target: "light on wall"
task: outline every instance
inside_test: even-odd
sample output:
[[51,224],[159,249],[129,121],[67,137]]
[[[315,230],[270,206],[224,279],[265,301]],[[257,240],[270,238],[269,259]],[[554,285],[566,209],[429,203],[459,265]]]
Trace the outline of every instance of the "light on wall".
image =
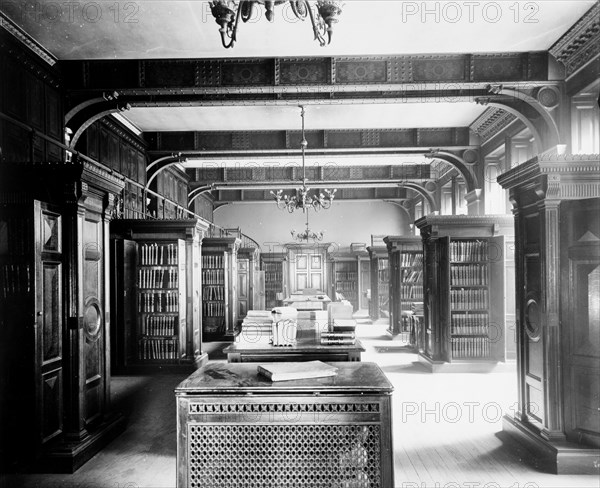
[[305,137],[304,124],[304,107],[300,106],[301,111],[302,127],[301,153],[302,155],[302,186],[296,189],[296,194],[291,196],[283,193],[281,189],[276,192],[271,192],[279,209],[286,209],[291,213],[300,208],[304,213],[311,209],[317,210],[330,208],[337,190],[332,190],[324,189],[316,195],[311,195],[311,189],[307,187],[307,183],[305,163],[305,150],[308,144]]
[[312,25],[315,39],[323,46],[330,43],[333,31],[333,24],[338,23],[338,16],[342,13],[338,0],[316,0],[316,13],[314,13],[308,0],[214,0],[209,3],[213,17],[220,26],[219,30],[223,46],[230,49],[236,43],[237,30],[240,18],[245,23],[253,17],[255,4],[260,3],[265,7],[267,19],[272,23],[274,16],[274,6],[289,2],[292,11],[298,19],[303,20],[309,17]]

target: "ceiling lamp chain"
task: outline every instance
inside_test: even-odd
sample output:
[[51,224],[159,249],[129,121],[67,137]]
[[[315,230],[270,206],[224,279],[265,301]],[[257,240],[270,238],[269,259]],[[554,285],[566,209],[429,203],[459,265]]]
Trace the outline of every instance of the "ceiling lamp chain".
[[244,23],[253,18],[255,4],[259,3],[265,6],[267,20],[272,22],[274,18],[274,6],[289,2],[292,11],[298,19],[304,20],[309,16],[313,29],[314,37],[323,47],[331,42],[333,31],[333,25],[338,22],[338,17],[342,12],[338,0],[316,0],[316,16],[307,0],[214,0],[209,3],[213,17],[220,26],[220,32],[222,43],[225,48],[232,48],[236,41],[237,31],[240,18]]
[[314,196],[310,194],[311,190],[307,185],[305,161],[305,151],[308,143],[305,137],[304,118],[305,113],[304,106],[300,106],[302,123],[301,147],[302,161],[302,186],[296,189],[296,194],[291,196],[284,194],[281,189],[276,192],[270,192],[274,197],[277,205],[279,209],[286,209],[291,213],[298,209],[306,212],[311,208],[318,212],[321,209],[330,209],[337,189],[330,190],[326,189]]

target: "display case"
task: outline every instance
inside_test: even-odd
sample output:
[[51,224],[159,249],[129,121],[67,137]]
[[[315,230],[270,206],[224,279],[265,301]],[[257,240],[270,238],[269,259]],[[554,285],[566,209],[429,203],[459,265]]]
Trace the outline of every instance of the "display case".
[[233,237],[213,237],[202,240],[202,309],[203,341],[232,340],[237,330],[238,310],[238,271],[237,254],[240,244],[240,239]]
[[162,368],[199,366],[207,359],[202,349],[199,285],[200,243],[208,224],[195,219],[179,219],[162,221],[144,220],[122,220],[114,221],[111,229],[113,237],[114,297],[117,323],[113,341],[113,365],[116,372],[129,372],[149,367]]
[[383,246],[369,246],[367,248],[370,257],[371,285],[369,310],[369,314],[372,320],[377,320],[381,317],[385,318],[389,317],[389,261],[387,247]]
[[421,238],[397,236],[387,236],[384,240],[387,246],[390,266],[390,284],[389,288],[390,318],[388,333],[394,337],[400,337],[410,345],[416,345],[418,337],[421,333],[421,326],[423,322],[423,247]]
[[285,278],[287,275],[286,262],[287,253],[263,253],[260,258],[261,262],[261,268],[264,272],[265,292],[265,308],[268,310],[281,305],[281,301],[287,296],[287,290],[285,282]]
[[431,215],[415,221],[423,237],[424,255],[424,307],[425,325],[421,338],[419,359],[433,371],[488,371],[494,363],[505,360],[506,325],[505,320],[505,276],[506,236],[513,236],[512,218],[508,216],[439,216]]
[[175,390],[177,406],[177,488],[267,487],[356,487],[389,488],[394,486],[394,454],[392,442],[392,386],[376,363],[348,362],[327,363],[337,367],[337,376],[273,382],[257,373],[256,364],[211,362],[183,381]]

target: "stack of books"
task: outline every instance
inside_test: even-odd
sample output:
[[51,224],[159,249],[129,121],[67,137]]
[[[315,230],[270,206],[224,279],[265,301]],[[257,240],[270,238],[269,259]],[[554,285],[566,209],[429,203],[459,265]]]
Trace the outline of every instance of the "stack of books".
[[315,360],[316,361],[276,363],[260,364],[257,367],[257,372],[272,381],[282,381],[325,377],[337,375],[337,368],[321,361]]
[[352,319],[341,319],[335,318],[329,325],[329,331],[321,333],[321,344],[326,345],[352,345],[356,344],[356,337],[355,333],[356,325],[356,320]]
[[274,321],[274,316],[270,310],[250,310],[243,320],[240,333],[236,339],[238,342],[251,343],[267,343],[271,340],[272,328]]
[[422,316],[424,315],[424,303],[422,302],[412,302],[411,306],[411,310],[415,315]]

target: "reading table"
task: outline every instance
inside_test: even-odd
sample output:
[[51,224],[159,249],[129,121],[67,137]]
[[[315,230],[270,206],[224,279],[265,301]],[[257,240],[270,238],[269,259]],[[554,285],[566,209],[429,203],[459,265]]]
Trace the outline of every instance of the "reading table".
[[328,362],[339,370],[336,376],[273,382],[258,374],[256,364],[224,363],[210,363],[197,370],[176,388],[177,417],[177,488],[266,487],[318,487],[349,486],[380,488],[393,488],[393,459],[391,413],[392,386],[377,364],[366,362]]

